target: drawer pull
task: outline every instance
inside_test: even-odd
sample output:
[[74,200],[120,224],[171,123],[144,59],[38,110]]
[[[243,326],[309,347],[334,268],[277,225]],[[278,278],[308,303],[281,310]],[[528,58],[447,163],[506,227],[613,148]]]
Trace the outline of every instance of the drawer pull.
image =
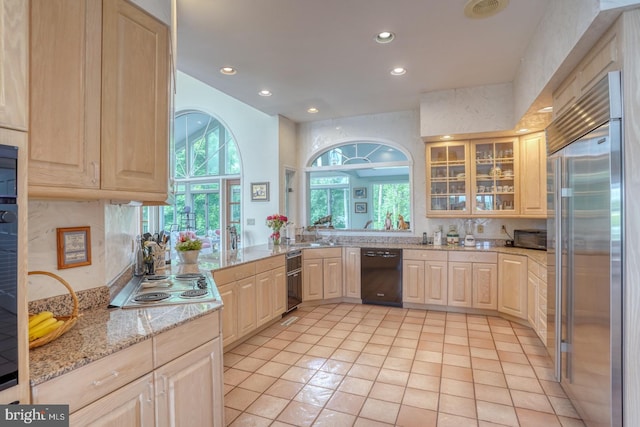
[[91,383],[96,387],[100,386],[106,382],[107,382],[116,378],[120,375],[118,371],[112,371],[110,375],[107,377],[99,380],[95,380]]
[[148,395],[147,402],[152,402],[154,399],[153,386],[153,382],[151,381],[149,381],[147,385],[148,385]]

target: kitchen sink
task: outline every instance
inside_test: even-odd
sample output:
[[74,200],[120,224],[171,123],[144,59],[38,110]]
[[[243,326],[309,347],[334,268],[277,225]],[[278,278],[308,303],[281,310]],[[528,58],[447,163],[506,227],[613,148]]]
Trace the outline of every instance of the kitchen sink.
[[295,243],[289,244],[289,247],[300,248],[321,247],[325,247],[336,246],[336,244],[331,242],[297,242]]

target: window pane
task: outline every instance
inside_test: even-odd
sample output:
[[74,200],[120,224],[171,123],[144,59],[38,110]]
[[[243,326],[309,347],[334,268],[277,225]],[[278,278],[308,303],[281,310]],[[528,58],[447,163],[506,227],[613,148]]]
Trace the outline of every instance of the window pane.
[[384,229],[384,222],[386,218],[386,213],[390,213],[394,230],[397,227],[398,215],[403,215],[405,222],[410,222],[410,189],[408,183],[385,183],[383,184],[373,184],[372,189],[372,212],[373,228]]
[[234,140],[230,136],[227,131],[227,140],[225,146],[226,152],[226,156],[225,173],[229,175],[232,174],[240,174],[240,159],[238,153],[237,147]]
[[241,189],[239,185],[232,185],[230,189],[230,193],[231,193],[229,197],[230,198],[230,202],[235,203],[239,203],[241,200]]

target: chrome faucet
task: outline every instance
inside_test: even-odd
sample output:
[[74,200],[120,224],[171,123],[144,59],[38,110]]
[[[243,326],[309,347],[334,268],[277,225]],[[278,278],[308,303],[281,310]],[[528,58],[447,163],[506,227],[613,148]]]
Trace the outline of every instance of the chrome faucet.
[[229,232],[230,250],[230,251],[234,252],[237,251],[238,247],[238,235],[236,226],[228,226],[227,228]]

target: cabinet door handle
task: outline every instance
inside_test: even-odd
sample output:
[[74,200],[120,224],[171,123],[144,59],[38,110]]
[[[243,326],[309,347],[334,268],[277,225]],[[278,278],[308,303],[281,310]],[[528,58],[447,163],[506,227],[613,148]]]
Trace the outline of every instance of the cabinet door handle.
[[94,380],[92,383],[93,386],[98,387],[105,383],[106,382],[110,381],[118,377],[119,376],[119,372],[115,370],[111,372],[111,374],[104,378],[99,380]]
[[159,378],[161,378],[162,388],[160,392],[157,394],[161,395],[161,396],[166,394],[166,383],[167,377],[164,375],[163,375]]
[[150,380],[147,385],[148,385],[148,395],[147,402],[151,402],[155,399],[154,398],[153,382]]
[[96,161],[92,161],[91,164],[93,168],[93,176],[92,183],[95,184],[99,182],[99,170],[98,165]]

